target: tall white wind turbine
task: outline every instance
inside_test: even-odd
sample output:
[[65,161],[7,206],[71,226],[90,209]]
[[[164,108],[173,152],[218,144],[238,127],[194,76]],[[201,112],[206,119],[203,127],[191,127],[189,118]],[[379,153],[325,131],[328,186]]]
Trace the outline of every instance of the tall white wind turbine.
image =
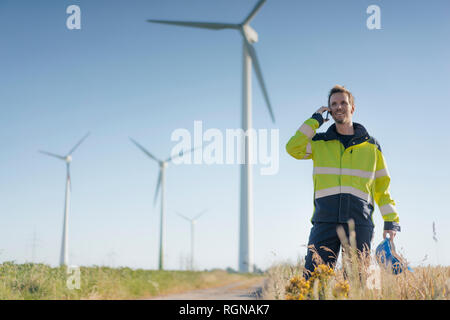
[[[147,20],[148,22],[188,27],[201,28],[213,30],[233,29],[239,31],[243,38],[243,72],[242,103],[242,129],[246,132],[252,128],[252,93],[251,78],[252,64],[253,66],[272,120],[275,123],[275,119],[258,60],[253,44],[258,41],[258,34],[249,24],[267,0],[260,0],[242,23],[238,24],[201,22],[174,21],[158,20]],[[240,217],[239,250],[239,272],[253,272],[254,268],[253,217],[253,196],[252,173],[252,166],[250,162],[253,157],[252,153],[253,141],[250,133],[245,139],[245,164],[241,165],[241,172],[240,185],[241,189],[240,200]]]
[[196,221],[207,211],[205,210],[201,212],[193,218],[189,218],[177,212],[178,215],[182,218],[186,220],[190,223],[191,229],[191,249],[190,266],[190,270],[194,270],[194,238],[195,240],[194,234]]
[[143,152],[149,157],[158,163],[160,168],[156,189],[154,197],[154,204],[156,204],[157,197],[161,188],[161,198],[160,231],[160,235],[159,258],[159,270],[164,270],[164,264],[163,257],[164,253],[165,233],[165,171],[168,166],[169,162],[176,158],[181,157],[197,149],[198,148],[193,148],[186,152],[182,152],[179,154],[170,157],[165,160],[159,159],[152,154],[145,148],[137,142],[134,139],[130,138],[131,142],[132,142]]
[[71,191],[71,186],[70,165],[72,161],[72,155],[75,151],[84,141],[91,133],[87,133],[69,152],[66,156],[62,156],[45,151],[39,151],[39,152],[52,157],[62,160],[66,162],[66,180],[65,197],[64,214],[63,227],[61,248],[60,259],[60,266],[67,266],[69,262],[68,232],[69,222],[70,199]]

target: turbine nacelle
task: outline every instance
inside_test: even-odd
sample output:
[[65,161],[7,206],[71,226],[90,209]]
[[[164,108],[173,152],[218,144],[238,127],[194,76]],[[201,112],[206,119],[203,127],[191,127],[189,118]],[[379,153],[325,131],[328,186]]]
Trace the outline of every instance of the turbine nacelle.
[[246,39],[251,43],[255,43],[258,42],[258,33],[249,25],[243,25],[241,31]]
[[73,156],[69,155],[65,158],[65,162],[68,164],[70,164],[72,161],[72,157]]

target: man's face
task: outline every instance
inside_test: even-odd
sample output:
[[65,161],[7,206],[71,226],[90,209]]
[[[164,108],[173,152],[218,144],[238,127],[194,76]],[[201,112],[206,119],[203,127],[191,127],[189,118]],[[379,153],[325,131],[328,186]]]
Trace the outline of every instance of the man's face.
[[333,94],[330,98],[330,108],[332,112],[332,116],[336,123],[340,124],[349,123],[352,121],[352,117],[355,107],[350,104],[348,95],[346,93],[338,92]]

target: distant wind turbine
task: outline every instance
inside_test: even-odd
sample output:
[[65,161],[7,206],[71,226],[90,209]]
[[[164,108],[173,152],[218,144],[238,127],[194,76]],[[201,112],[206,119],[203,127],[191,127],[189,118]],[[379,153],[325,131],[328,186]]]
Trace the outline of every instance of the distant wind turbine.
[[[251,79],[252,63],[260,86],[272,121],[275,122],[275,119],[258,60],[253,44],[258,41],[258,34],[249,24],[267,0],[260,0],[241,24],[220,23],[154,20],[147,20],[147,22],[179,26],[199,28],[214,30],[233,29],[239,31],[243,38],[243,76],[242,99],[242,129],[246,132],[252,128],[252,92]],[[245,147],[245,164],[241,165],[240,223],[239,260],[239,272],[253,272],[254,265],[253,242],[253,199],[252,176],[252,166],[249,160],[253,158],[252,153],[253,141],[250,133],[244,141]]]
[[66,156],[59,155],[45,151],[39,151],[40,153],[62,160],[66,162],[66,183],[65,196],[64,217],[62,238],[60,260],[60,265],[63,266],[63,265],[67,266],[69,258],[68,241],[68,223],[70,203],[71,187],[70,165],[72,161],[72,155],[75,151],[84,141],[91,133],[87,133],[69,152]]
[[190,266],[190,270],[194,270],[194,229],[196,222],[207,210],[201,211],[198,215],[193,218],[189,218],[177,212],[178,215],[182,218],[190,222],[191,228],[191,251]]
[[435,223],[434,220],[432,224],[433,234],[433,240],[435,241],[436,255],[437,263],[439,264],[438,246],[438,241],[436,231]]
[[432,224],[433,234],[433,239],[437,244],[438,240],[436,236],[436,231],[435,224],[434,220]]
[[161,205],[160,228],[160,237],[159,260],[159,270],[164,270],[164,264],[163,260],[165,237],[165,171],[168,166],[169,162],[175,159],[183,156],[201,147],[195,147],[186,152],[181,152],[164,160],[159,159],[152,154],[135,140],[130,138],[131,142],[132,142],[143,152],[149,157],[158,163],[160,168],[156,189],[154,197],[154,204],[156,204],[157,197],[161,188]]

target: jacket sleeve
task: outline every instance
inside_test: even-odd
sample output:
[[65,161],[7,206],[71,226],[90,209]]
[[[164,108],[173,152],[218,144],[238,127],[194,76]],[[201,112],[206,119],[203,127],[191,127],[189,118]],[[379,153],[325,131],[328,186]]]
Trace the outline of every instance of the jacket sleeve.
[[375,188],[374,197],[383,218],[384,222],[384,230],[391,230],[400,231],[401,229],[399,223],[399,217],[395,207],[395,203],[391,196],[389,192],[390,180],[390,176],[387,167],[385,159],[380,149],[376,149],[377,157],[375,177]]
[[316,133],[316,131],[323,123],[323,118],[321,114],[315,113],[312,117],[305,121],[302,125],[297,131],[293,137],[291,137],[286,146],[286,151],[293,157],[300,160],[303,159],[312,159],[313,155],[311,140]]

